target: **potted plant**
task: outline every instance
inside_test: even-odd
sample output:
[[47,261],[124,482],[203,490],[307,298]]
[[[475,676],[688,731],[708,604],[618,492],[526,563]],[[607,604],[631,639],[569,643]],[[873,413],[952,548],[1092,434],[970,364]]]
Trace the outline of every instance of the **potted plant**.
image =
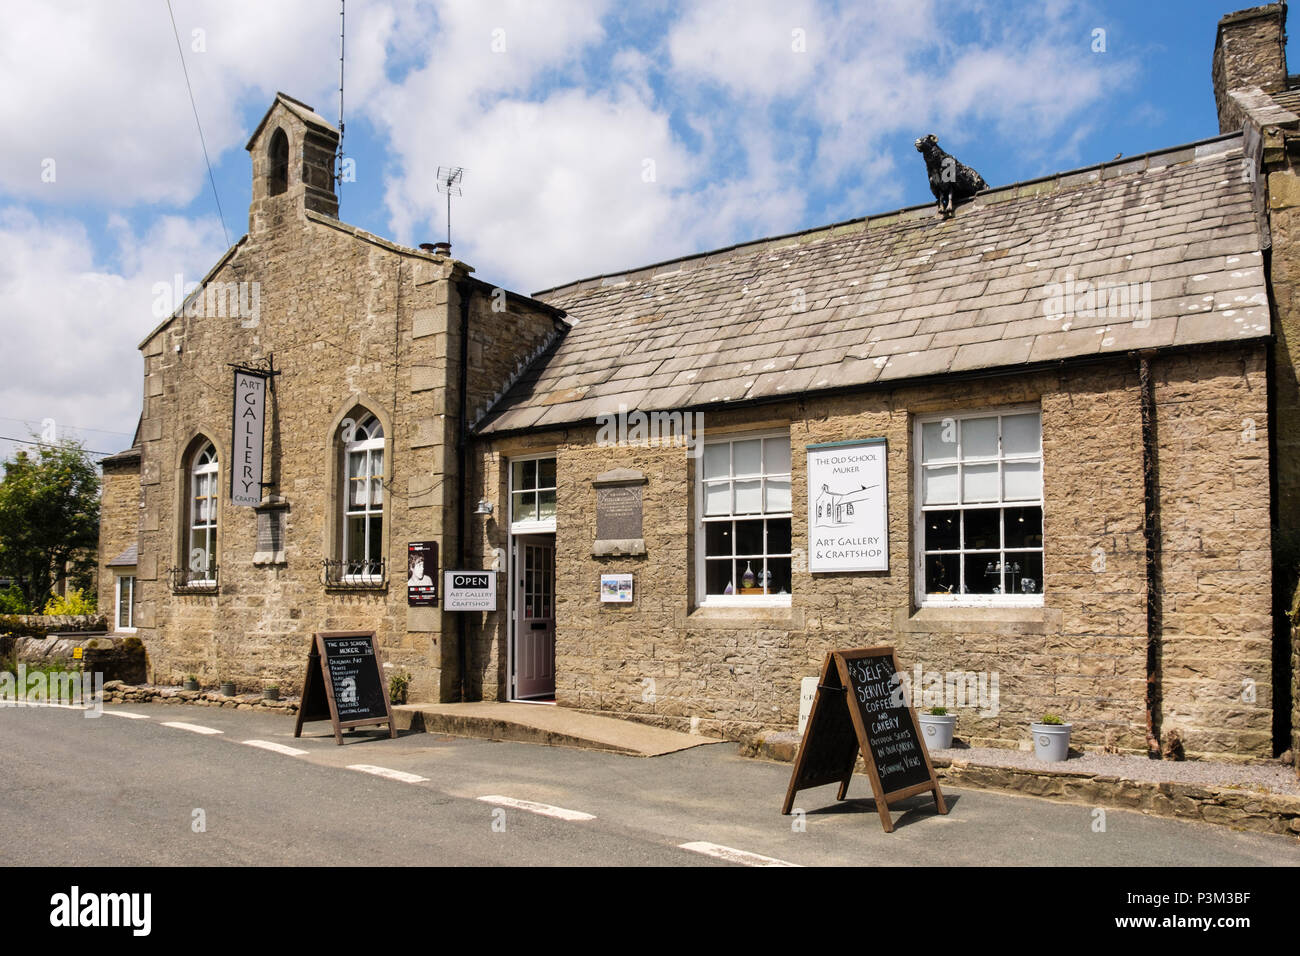
[[274,701],[279,700],[280,694],[279,685],[276,683],[270,683],[265,686],[263,690],[263,699],[270,701]]
[[235,682],[227,680],[220,683],[220,692],[222,696],[229,697],[236,696]]
[[183,685],[183,689],[187,691],[198,691],[200,687],[197,676],[193,674],[186,674]]
[[1046,713],[1040,722],[1031,724],[1031,729],[1036,757],[1044,762],[1063,762],[1068,759],[1069,739],[1072,725],[1066,722],[1058,715]]
[[391,675],[389,682],[389,694],[391,704],[401,705],[406,703],[411,679],[410,674],[403,670]]
[[952,747],[956,716],[955,714],[949,714],[946,708],[941,706],[933,706],[919,716],[920,726],[927,750],[948,749]]

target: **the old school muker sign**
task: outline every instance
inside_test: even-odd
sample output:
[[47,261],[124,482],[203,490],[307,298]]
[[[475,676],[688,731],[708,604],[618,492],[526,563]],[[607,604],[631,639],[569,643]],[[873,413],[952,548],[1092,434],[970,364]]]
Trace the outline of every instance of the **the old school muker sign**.
[[888,570],[888,518],[886,472],[887,445],[884,438],[807,445],[808,528],[809,532],[808,570],[813,573]]

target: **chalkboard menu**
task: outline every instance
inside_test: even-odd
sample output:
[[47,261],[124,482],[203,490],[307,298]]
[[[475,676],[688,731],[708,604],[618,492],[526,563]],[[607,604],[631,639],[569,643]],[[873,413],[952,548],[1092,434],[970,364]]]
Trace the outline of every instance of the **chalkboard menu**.
[[782,812],[790,813],[796,791],[839,782],[838,800],[844,800],[857,758],[861,753],[872,787],[875,803],[886,832],[894,830],[888,803],[924,792],[933,792],[939,813],[948,812],[919,732],[913,710],[906,702],[899,676],[899,667],[892,646],[833,651],[827,655],[793,771]]
[[337,743],[343,744],[341,730],[357,726],[388,723],[391,738],[396,736],[390,701],[384,685],[382,660],[373,631],[350,631],[346,632],[317,632],[309,656],[295,734],[300,737],[303,722],[328,719],[332,721]]

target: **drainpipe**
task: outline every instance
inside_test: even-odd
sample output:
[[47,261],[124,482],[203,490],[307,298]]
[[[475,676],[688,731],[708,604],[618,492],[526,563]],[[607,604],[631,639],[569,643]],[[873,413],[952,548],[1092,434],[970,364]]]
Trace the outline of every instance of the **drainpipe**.
[[1160,759],[1161,657],[1162,613],[1162,583],[1160,549],[1160,520],[1157,425],[1154,392],[1149,360],[1150,351],[1139,354],[1144,488],[1144,525],[1147,608],[1147,735],[1148,756],[1152,759]]
[[[457,551],[457,570],[466,567],[467,555],[465,528],[468,453],[468,418],[467,375],[470,284],[462,278],[456,284],[459,306],[459,359],[458,382],[457,453],[456,529]],[[459,691],[458,698],[460,702],[466,702],[467,636],[465,611],[457,614],[457,658]]]

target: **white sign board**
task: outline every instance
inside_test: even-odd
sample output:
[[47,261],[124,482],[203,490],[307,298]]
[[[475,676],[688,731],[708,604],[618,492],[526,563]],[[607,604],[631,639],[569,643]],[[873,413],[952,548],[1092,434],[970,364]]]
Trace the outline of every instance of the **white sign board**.
[[633,603],[633,588],[634,576],[630,574],[603,574],[600,578],[600,599],[602,603]]
[[884,438],[810,445],[807,450],[809,551],[808,569],[811,573],[888,570],[888,500],[886,478],[887,445]]
[[266,385],[266,378],[237,369],[234,374],[234,396],[232,422],[231,504],[238,506],[257,506],[262,500],[263,449]]
[[444,571],[444,610],[449,611],[495,611],[497,607],[496,571],[456,571]]
[[798,734],[803,737],[816,693],[819,677],[813,676],[802,678],[800,684],[800,704],[799,711]]

